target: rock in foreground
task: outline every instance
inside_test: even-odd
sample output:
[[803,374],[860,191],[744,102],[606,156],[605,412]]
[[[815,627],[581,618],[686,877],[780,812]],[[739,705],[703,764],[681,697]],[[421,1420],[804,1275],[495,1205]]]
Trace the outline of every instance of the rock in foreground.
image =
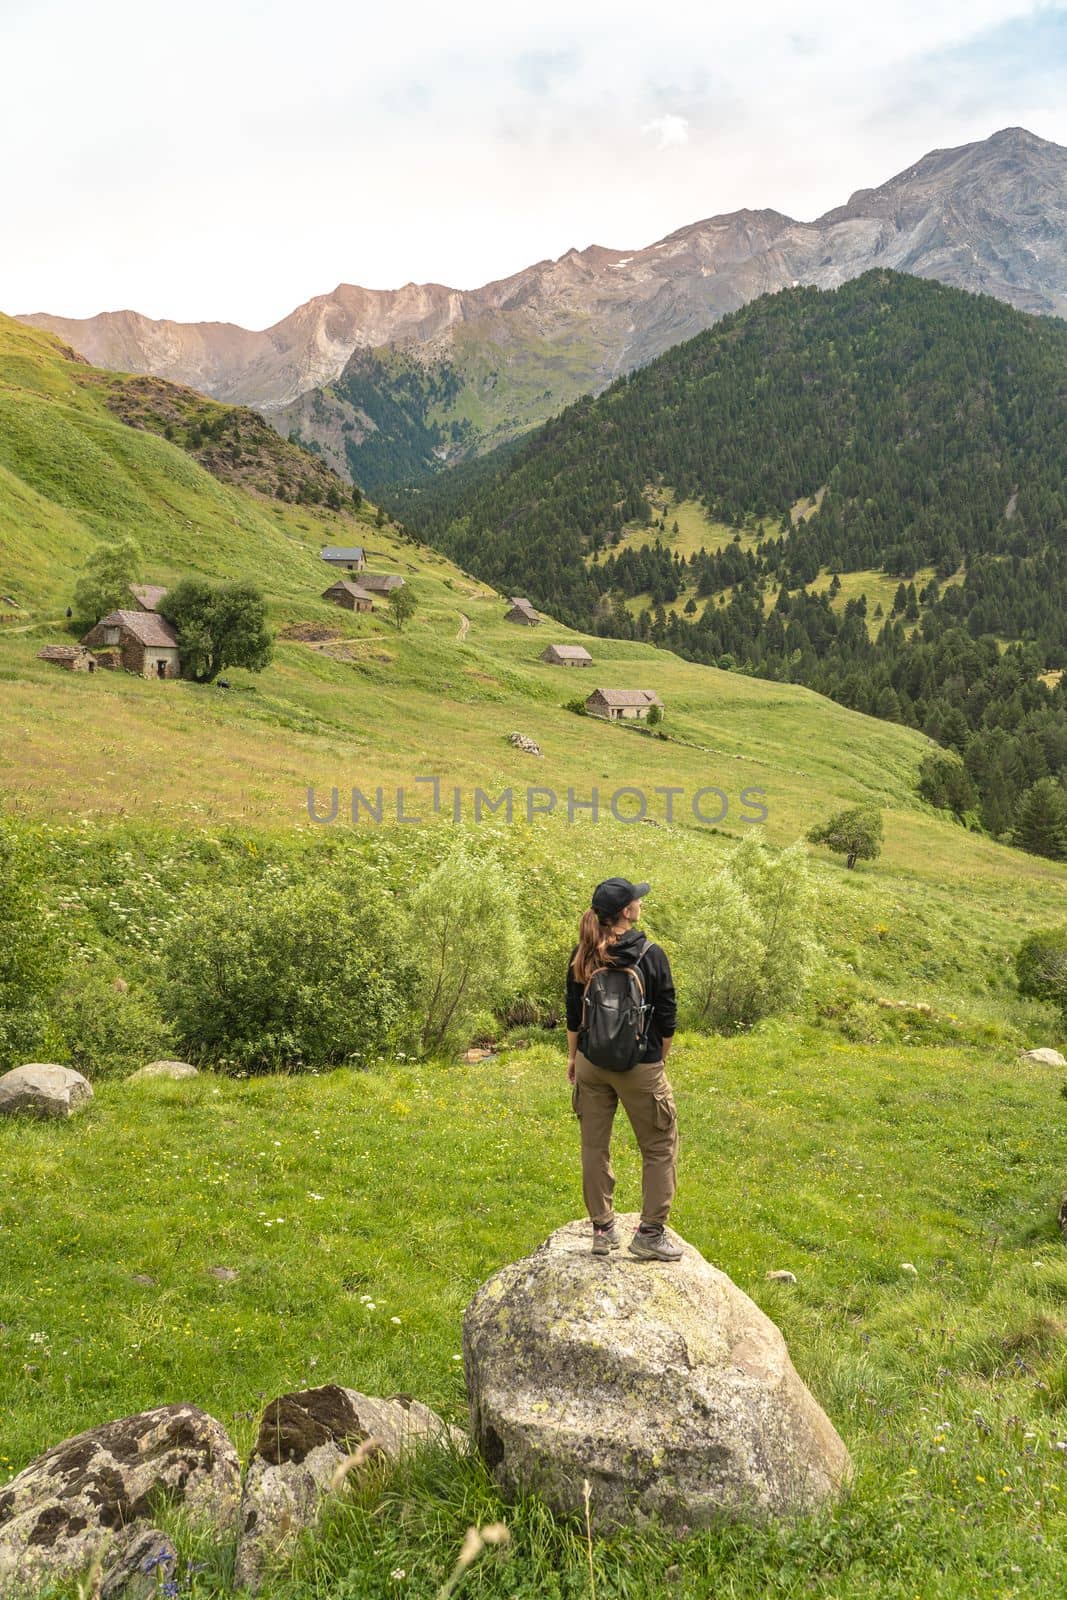
[[[590,1481],[592,1516],[600,1532],[655,1517],[672,1528],[696,1530],[723,1514],[757,1519],[809,1510],[843,1486],[852,1471],[848,1452],[833,1426],[795,1371],[779,1329],[730,1279],[682,1240],[683,1259],[670,1264],[639,1261],[623,1251],[606,1258],[592,1256],[590,1224],[574,1222],[558,1230],[530,1256],[504,1268],[481,1288],[465,1313],[463,1345],[473,1437],[498,1483],[508,1494],[533,1489],[558,1513],[583,1512],[583,1478]],[[619,1220],[623,1232],[639,1220],[628,1216]]]
[[333,1384],[287,1395],[270,1402],[261,1421],[256,1447],[246,1475],[240,1514],[235,1583],[256,1591],[268,1564],[281,1558],[302,1530],[316,1525],[324,1498],[340,1485],[347,1460],[365,1447],[367,1459],[381,1454],[391,1460],[429,1440],[448,1438],[457,1445],[467,1443],[461,1431],[449,1427],[431,1409],[405,1395],[380,1400]]
[[98,1554],[109,1550],[124,1527],[152,1516],[159,1497],[179,1500],[194,1517],[205,1517],[222,1533],[232,1524],[240,1495],[240,1463],[230,1437],[217,1421],[193,1405],[168,1405],[107,1424],[64,1441],[33,1461],[0,1491],[0,1595],[8,1593],[8,1581],[29,1584],[76,1572]]
[[87,1079],[75,1070],[52,1063],[29,1063],[13,1069],[0,1076],[0,1113],[25,1113],[42,1118],[66,1118],[82,1104],[92,1099],[93,1091]]

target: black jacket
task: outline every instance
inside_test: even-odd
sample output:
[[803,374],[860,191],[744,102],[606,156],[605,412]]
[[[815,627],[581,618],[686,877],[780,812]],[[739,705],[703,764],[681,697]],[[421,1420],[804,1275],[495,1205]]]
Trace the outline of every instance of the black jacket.
[[[640,1059],[644,1061],[658,1061],[662,1055],[662,1041],[674,1035],[676,1022],[676,1001],[674,983],[668,959],[661,946],[651,942],[641,962],[640,970],[645,986],[646,998],[652,1006]],[[579,946],[575,945],[567,968],[566,1000],[567,1028],[577,1032],[581,1023],[584,986],[576,980],[571,964]],[[609,951],[609,960],[613,965],[628,966],[633,964],[646,937],[638,928],[632,928],[618,938]]]

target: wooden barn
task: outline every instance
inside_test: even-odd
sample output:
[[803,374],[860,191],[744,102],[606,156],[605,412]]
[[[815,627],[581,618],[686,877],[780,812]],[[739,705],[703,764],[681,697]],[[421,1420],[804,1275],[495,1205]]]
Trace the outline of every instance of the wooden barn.
[[322,594],[321,598],[348,610],[358,612],[368,612],[374,610],[372,594],[360,584],[344,579],[339,579]]
[[550,664],[569,666],[584,667],[592,665],[593,658],[584,647],[562,644],[547,646],[541,654],[541,659]]
[[89,648],[118,648],[124,669],[147,678],[177,678],[180,674],[178,638],[171,624],[154,612],[119,609],[102,618],[80,641]]
[[602,689],[598,688],[585,701],[588,714],[604,717],[608,720],[629,720],[645,718],[653,705],[663,710],[663,702],[655,691]]

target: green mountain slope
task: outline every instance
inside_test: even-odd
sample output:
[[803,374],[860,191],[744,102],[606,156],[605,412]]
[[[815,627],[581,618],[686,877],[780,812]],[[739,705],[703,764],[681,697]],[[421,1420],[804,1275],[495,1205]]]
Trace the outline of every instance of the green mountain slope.
[[[1059,901],[1067,872],[960,829],[917,798],[915,778],[931,743],[920,732],[862,716],[804,688],[716,670],[645,642],[571,633],[548,617],[536,630],[509,625],[502,596],[364,509],[357,515],[286,503],[217,480],[174,443],[118,420],[52,337],[0,321],[0,593],[19,603],[0,629],[0,784],[7,807],[22,814],[94,820],[136,815],[208,825],[230,819],[275,829],[308,828],[307,789],[347,796],[354,784],[370,795],[382,785],[388,818],[403,787],[407,812],[433,820],[413,779],[436,774],[446,797],[459,788],[461,821],[470,822],[476,786],[494,797],[511,785],[520,818],[529,786],[551,787],[559,803],[544,827],[581,840],[588,836],[589,810],[567,820],[568,790],[578,806],[598,790],[603,832],[581,850],[606,868],[634,831],[610,820],[609,796],[627,784],[647,791],[651,826],[640,830],[642,852],[682,848],[709,869],[724,838],[743,832],[741,790],[764,789],[768,839],[788,843],[838,803],[870,798],[887,813],[885,855],[859,889],[861,896],[889,893],[901,904],[921,884],[924,917],[938,901],[949,915],[961,881],[1006,942]],[[65,639],[64,614],[80,564],[98,539],[133,532],[145,550],[145,581],[168,583],[187,571],[215,578],[254,577],[264,588],[277,638],[275,659],[263,674],[229,671],[232,690],[150,682],[125,674],[69,675],[35,658],[42,643]],[[362,542],[372,569],[402,572],[421,602],[413,622],[399,635],[382,615],[343,614],[318,598],[329,576],[316,555],[322,543]],[[564,704],[596,686],[656,688],[667,706],[662,739],[571,714]],[[596,666],[580,674],[543,664],[539,652],[553,639],[586,642]],[[721,787],[729,803],[715,833],[684,809],[705,786]],[[539,760],[508,743],[513,730],[532,736],[544,752]],[[664,789],[683,790],[674,828],[667,825]],[[436,821],[452,823],[447,802]]]
[[[850,705],[921,728],[969,759],[974,801],[991,831],[1004,832],[1026,787],[1067,770],[1067,701],[1042,678],[1067,663],[1067,322],[1027,317],[993,300],[889,272],[870,272],[832,293],[803,288],[766,296],[593,399],[581,400],[500,462],[486,461],[396,501],[418,529],[488,580],[526,593],[576,626],[658,642],[700,661],[733,661],[760,675],[806,683]],[[722,535],[685,557],[667,543],[667,502],[698,502]],[[835,608],[830,576],[872,571],[883,587],[881,626],[871,628],[863,591]],[[904,586],[888,607],[885,583]]]

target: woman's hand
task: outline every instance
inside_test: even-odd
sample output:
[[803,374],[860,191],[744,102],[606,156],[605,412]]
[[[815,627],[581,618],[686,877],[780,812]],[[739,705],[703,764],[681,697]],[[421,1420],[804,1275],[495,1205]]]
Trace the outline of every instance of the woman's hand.
[[573,1058],[568,1061],[567,1076],[569,1083],[574,1084],[576,1076],[576,1063]]

